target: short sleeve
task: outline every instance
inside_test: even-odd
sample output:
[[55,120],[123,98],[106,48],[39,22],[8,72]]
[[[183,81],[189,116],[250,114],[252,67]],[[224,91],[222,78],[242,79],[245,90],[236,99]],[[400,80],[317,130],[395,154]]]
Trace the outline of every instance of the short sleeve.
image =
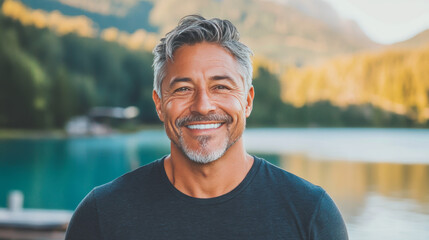
[[99,223],[95,195],[95,189],[86,196],[78,206],[75,211],[68,226],[66,233],[65,240],[79,240],[83,239],[88,240],[97,240],[101,239]]
[[337,207],[333,201],[325,191],[319,201],[318,206],[314,214],[310,227],[309,239],[316,240],[348,240],[348,236],[346,226],[340,212]]

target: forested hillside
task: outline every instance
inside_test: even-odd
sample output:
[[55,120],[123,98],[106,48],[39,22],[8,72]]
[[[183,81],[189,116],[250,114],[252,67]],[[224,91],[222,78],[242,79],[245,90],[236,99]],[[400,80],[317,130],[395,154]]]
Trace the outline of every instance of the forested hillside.
[[[49,13],[28,10],[22,5],[10,1],[8,13],[14,15],[15,20],[0,14],[0,128],[62,128],[67,120],[74,116],[86,114],[92,106],[137,106],[140,110],[139,123],[159,122],[151,99],[153,75],[151,67],[152,59],[151,53],[142,49],[133,51],[116,43],[104,36],[107,41],[80,33],[81,30],[96,31],[91,26],[91,21],[83,18],[62,16],[55,12]],[[281,64],[270,58],[256,57],[254,83],[256,94],[253,112],[248,121],[248,126],[274,126],[391,127],[428,127],[428,105],[429,47],[392,49],[335,59],[320,65],[301,68],[287,67],[282,79],[272,72],[280,72]],[[82,23],[84,28],[76,28],[75,22]],[[118,39],[128,39],[119,33]],[[53,19],[58,19],[57,23],[49,22]],[[425,41],[419,36],[419,44]]]
[[429,118],[429,42],[425,47],[410,49],[389,49],[382,52],[362,54],[333,60],[319,66],[303,68],[302,69],[290,68],[282,78],[282,99],[297,107],[321,101],[328,101],[337,106],[346,107],[353,104],[358,105],[371,104],[386,111],[410,117],[417,123],[424,124]]
[[147,52],[132,52],[115,43],[111,43],[96,39],[84,38],[71,34],[60,37],[46,29],[41,29],[31,26],[24,26],[20,23],[0,15],[0,127],[35,128],[62,127],[71,116],[87,113],[88,109],[94,106],[127,106],[134,105],[139,107],[141,111],[140,120],[147,122],[157,121],[151,98],[152,88],[152,71],[151,67],[152,55]]
[[[265,68],[257,68],[253,84],[255,88],[255,94],[254,109],[248,120],[249,126],[267,126],[290,127],[428,127],[428,122],[418,122],[410,116],[389,111],[369,103],[355,104],[349,104],[340,106],[336,105],[327,99],[322,99],[312,102],[306,102],[300,105],[282,101],[282,95],[284,95],[284,91],[279,80],[275,74],[271,73]],[[296,92],[294,96],[301,94],[303,92]]]

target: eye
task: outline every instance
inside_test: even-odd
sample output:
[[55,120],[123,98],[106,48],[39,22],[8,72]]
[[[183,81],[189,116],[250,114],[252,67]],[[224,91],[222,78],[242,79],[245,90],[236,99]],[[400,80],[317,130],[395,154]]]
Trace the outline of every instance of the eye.
[[217,85],[216,84],[215,89],[220,90],[229,90],[230,88],[224,85]]
[[187,87],[181,87],[173,91],[176,92],[183,92],[188,91],[191,89]]

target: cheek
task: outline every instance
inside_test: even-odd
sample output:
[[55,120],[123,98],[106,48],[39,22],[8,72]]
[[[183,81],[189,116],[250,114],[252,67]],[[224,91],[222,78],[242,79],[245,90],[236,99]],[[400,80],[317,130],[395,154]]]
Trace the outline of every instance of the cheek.
[[173,125],[177,114],[176,111],[177,107],[175,107],[174,102],[170,101],[168,101],[163,104],[163,108],[164,124],[167,126],[171,126]]
[[245,111],[247,104],[246,105],[246,100],[240,95],[232,95],[224,97],[218,99],[217,104],[229,115],[234,118],[235,120],[236,118],[239,122],[242,117],[245,117]]
[[247,106],[247,102],[245,98],[241,95],[234,95],[234,101],[230,101],[235,103],[233,104],[235,109],[239,110],[241,112],[245,112],[246,106]]
[[165,102],[163,106],[164,110],[164,115],[166,119],[166,121],[173,122],[170,124],[174,124],[175,120],[181,116],[183,116],[189,108],[189,101],[188,101],[181,99],[172,99],[170,100]]

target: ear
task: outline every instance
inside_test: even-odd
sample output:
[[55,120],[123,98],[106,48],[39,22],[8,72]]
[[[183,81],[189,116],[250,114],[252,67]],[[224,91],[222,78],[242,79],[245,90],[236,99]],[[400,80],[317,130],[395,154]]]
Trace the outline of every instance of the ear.
[[254,94],[255,94],[253,85],[252,85],[249,90],[247,96],[246,101],[247,99],[246,111],[245,109],[246,117],[246,118],[250,116],[251,113],[253,108],[253,104]]
[[157,114],[159,118],[162,122],[164,122],[164,118],[162,112],[162,103],[161,98],[160,98],[155,90],[153,90],[153,92],[152,97],[155,104]]

